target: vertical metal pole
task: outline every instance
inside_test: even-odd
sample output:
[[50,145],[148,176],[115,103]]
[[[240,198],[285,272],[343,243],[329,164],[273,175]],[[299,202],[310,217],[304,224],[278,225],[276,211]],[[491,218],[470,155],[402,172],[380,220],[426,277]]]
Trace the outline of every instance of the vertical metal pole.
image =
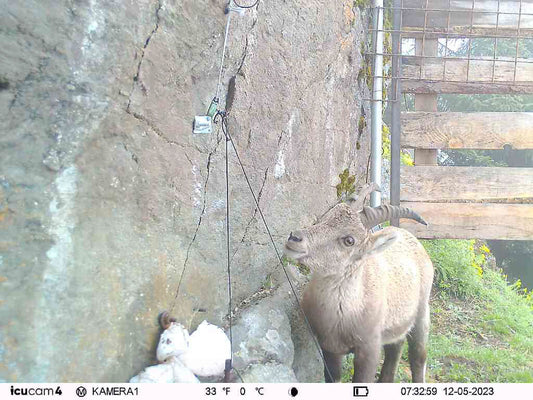
[[[373,16],[373,25],[375,32],[373,76],[374,76],[372,94],[371,117],[371,181],[377,183],[381,188],[382,154],[382,105],[383,75],[383,0],[373,0],[374,15]],[[381,193],[376,191],[371,194],[370,203],[372,207],[378,207],[381,203]]]
[[[391,205],[400,205],[400,161],[401,109],[401,38],[400,34],[401,28],[401,8],[402,0],[394,0],[393,5],[394,10],[393,15],[392,50],[392,79],[391,96],[393,100],[391,106],[391,164],[390,187],[390,199]],[[394,217],[391,221],[391,225],[395,226],[399,226],[399,219]]]

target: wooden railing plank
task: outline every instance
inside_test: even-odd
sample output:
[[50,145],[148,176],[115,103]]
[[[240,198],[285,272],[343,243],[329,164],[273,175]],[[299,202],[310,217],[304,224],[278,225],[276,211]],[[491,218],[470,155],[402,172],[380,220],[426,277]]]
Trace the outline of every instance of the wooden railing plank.
[[481,59],[449,58],[430,58],[423,61],[415,56],[404,56],[402,60],[402,75],[403,79],[416,80],[449,81],[458,83],[475,82],[489,83],[498,82],[533,82],[533,61],[524,59],[501,59],[493,61],[492,59],[480,60]]
[[508,144],[514,149],[533,149],[533,113],[511,112],[502,113],[480,112],[473,113],[443,112],[436,113],[424,112],[407,112],[402,114],[402,129],[401,146],[408,148],[441,149],[502,149]]
[[402,205],[411,208],[421,215],[428,223],[428,227],[409,220],[401,220],[400,226],[410,231],[419,238],[434,239],[448,238],[453,239],[489,239],[512,240],[533,240],[533,204],[509,204],[441,203],[402,202]]
[[415,166],[403,166],[400,175],[401,186],[400,197],[401,201],[439,202],[466,201],[500,201],[504,200],[511,201],[533,199],[533,168],[487,167]]
[[[423,35],[427,38],[443,38],[448,37],[450,41],[455,38],[459,38],[463,39],[467,37],[471,37],[475,38],[479,37],[483,38],[500,37],[514,37],[518,36],[517,25],[498,25],[497,30],[495,25],[459,25],[447,27],[448,26],[435,26],[423,27],[409,26],[404,23],[401,30],[402,37],[407,38],[417,38]],[[529,38],[533,36],[533,27],[520,28],[519,38]]]
[[493,83],[475,82],[454,82],[432,81],[406,79],[402,81],[402,92],[407,93],[413,93],[417,94],[422,93],[447,94],[533,94],[533,84],[530,82],[497,82]]

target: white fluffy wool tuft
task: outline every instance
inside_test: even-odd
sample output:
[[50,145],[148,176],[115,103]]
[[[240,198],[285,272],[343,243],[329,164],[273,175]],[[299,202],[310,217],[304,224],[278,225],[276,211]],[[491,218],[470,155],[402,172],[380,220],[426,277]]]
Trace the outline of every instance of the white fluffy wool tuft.
[[130,379],[130,383],[189,383],[200,382],[196,376],[209,377],[221,377],[224,372],[226,359],[231,358],[231,346],[228,338],[222,329],[204,320],[191,335],[181,324],[173,323],[161,335],[156,354],[157,358],[161,363],[147,368],[138,375]]
[[222,329],[204,320],[198,327],[194,333],[190,335],[189,342],[189,349],[177,357],[192,371],[198,376],[218,376],[224,373],[226,359],[231,358],[231,348],[229,340]]
[[163,362],[172,356],[179,356],[183,353],[186,352],[189,346],[189,332],[181,324],[172,322],[168,329],[165,330],[161,335],[156,353],[156,357],[159,362]]

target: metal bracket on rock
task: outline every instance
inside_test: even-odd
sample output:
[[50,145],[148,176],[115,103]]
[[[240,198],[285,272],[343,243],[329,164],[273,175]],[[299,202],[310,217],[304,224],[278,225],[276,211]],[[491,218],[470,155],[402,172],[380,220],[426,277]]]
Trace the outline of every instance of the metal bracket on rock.
[[208,134],[212,133],[212,120],[210,116],[195,116],[194,122],[193,133],[196,134]]

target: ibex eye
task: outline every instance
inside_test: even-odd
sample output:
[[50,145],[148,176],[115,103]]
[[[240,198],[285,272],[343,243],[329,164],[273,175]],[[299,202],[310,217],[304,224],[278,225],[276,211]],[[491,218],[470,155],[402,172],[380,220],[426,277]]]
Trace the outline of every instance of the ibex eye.
[[355,242],[354,238],[351,236],[348,236],[344,237],[343,241],[346,246],[353,246]]

